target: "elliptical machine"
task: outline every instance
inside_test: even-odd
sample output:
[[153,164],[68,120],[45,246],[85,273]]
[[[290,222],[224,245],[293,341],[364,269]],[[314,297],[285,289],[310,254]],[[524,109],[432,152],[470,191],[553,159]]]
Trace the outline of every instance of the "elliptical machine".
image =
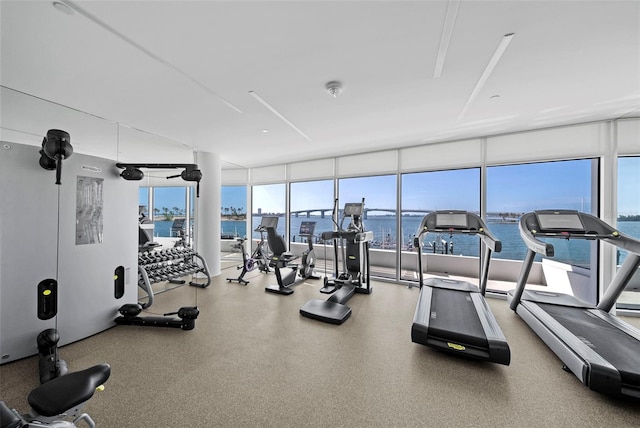
[[259,270],[264,273],[271,273],[270,264],[270,251],[265,238],[264,234],[267,233],[268,228],[276,229],[278,222],[278,217],[274,216],[263,216],[261,220],[261,224],[254,230],[260,233],[260,240],[251,256],[257,265]]
[[[339,230],[323,232],[321,236],[324,241],[333,240],[334,254],[334,275],[332,280],[325,276],[324,285],[320,292],[333,295],[325,301],[321,300],[310,300],[299,310],[302,316],[334,324],[342,324],[351,314],[351,308],[346,306],[346,302],[356,293],[370,294],[372,290],[370,284],[370,273],[369,246],[374,237],[373,232],[365,230],[362,218],[364,214],[364,197],[361,203],[346,203],[343,212],[340,224],[336,221],[338,200],[335,201],[334,212],[334,222]],[[351,219],[349,224],[345,230],[343,226],[346,218]],[[339,271],[340,259],[339,253],[342,253],[342,271]]]

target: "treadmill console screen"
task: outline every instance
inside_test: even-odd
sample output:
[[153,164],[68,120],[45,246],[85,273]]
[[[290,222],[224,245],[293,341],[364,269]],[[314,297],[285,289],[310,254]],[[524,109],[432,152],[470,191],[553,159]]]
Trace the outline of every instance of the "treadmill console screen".
[[466,213],[442,213],[438,212],[436,215],[436,228],[447,228],[464,229],[468,229],[467,217]]
[[552,213],[536,213],[536,215],[540,229],[550,231],[584,231],[584,226],[578,214],[576,213],[560,213],[556,214]]
[[362,216],[363,212],[363,204],[361,203],[345,203],[345,208],[344,206],[343,214],[345,217],[348,216]]
[[261,222],[260,227],[269,228],[276,228],[277,226],[278,221],[278,217],[272,216],[263,216],[261,220]]
[[300,226],[299,233],[299,235],[304,236],[304,235],[311,236],[314,234],[314,233],[316,222],[308,221],[303,221]]

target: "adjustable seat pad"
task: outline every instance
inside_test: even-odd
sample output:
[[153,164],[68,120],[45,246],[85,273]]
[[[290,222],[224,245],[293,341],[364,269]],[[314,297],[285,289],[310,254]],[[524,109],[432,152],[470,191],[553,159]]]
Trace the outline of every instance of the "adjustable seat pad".
[[93,395],[97,387],[103,384],[109,378],[111,369],[108,364],[102,363],[81,371],[70,373],[52,380],[34,389],[28,396],[28,403],[35,411],[44,416],[56,416],[90,399]]

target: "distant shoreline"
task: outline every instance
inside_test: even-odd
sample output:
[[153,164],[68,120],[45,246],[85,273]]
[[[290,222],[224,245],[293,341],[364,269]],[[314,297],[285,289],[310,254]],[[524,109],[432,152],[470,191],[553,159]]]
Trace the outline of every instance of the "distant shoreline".
[[221,215],[221,220],[224,221],[243,221],[247,219],[246,214],[241,214],[239,215]]

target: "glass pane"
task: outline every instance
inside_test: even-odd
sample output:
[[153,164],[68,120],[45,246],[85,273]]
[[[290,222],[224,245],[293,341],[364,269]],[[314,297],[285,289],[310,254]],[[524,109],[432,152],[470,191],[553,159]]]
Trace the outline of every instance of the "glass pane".
[[341,210],[347,202],[361,202],[365,197],[365,212],[363,218],[363,222],[366,230],[374,232],[374,240],[371,246],[372,258],[371,275],[381,277],[396,278],[396,268],[395,255],[397,239],[396,188],[396,175],[391,175],[381,176],[339,179],[339,206]]
[[[401,204],[402,208],[401,279],[417,281],[417,263],[413,239],[424,216],[429,212],[446,209],[469,211],[479,213],[480,207],[480,168],[440,171],[406,174],[402,174],[402,195]],[[479,240],[476,236],[426,234],[423,252],[479,257]],[[432,268],[437,269],[437,264],[432,263]]]
[[149,187],[139,187],[139,220],[146,218],[150,218],[149,209]]
[[195,219],[195,211],[196,197],[195,190],[197,190],[193,187],[190,187],[190,193],[189,191],[190,199],[190,216],[192,220]]
[[314,238],[313,240],[314,244],[318,241],[317,237],[323,232],[333,230],[333,223],[331,217],[334,198],[333,180],[318,181],[291,183],[290,192],[290,242],[305,242],[305,238],[301,239],[299,235],[300,231],[300,227],[303,222],[315,222]]
[[245,205],[247,201],[247,186],[222,186],[221,191],[221,239],[233,239],[237,237],[247,237],[246,226],[246,218],[247,214]]
[[[522,214],[536,210],[547,209],[573,209],[588,213],[592,212],[592,167],[595,160],[577,160],[487,167],[487,220],[492,231],[502,243],[502,252],[494,254],[494,258],[523,261],[526,252],[526,246],[519,235],[518,220]],[[553,267],[548,267],[547,271],[550,275],[552,270],[573,266],[584,268],[571,278],[574,282],[571,286],[585,300],[595,300],[595,282],[591,280],[590,265],[596,248],[591,241],[554,239],[549,241],[554,245],[556,255],[551,259],[561,263]],[[539,262],[542,258],[538,255],[535,260]],[[515,281],[516,277],[508,279]]]
[[[617,200],[618,212],[617,227],[623,233],[632,237],[640,239],[640,192],[638,183],[640,183],[640,157],[623,157],[618,159],[618,202]],[[621,309],[633,309],[640,310],[640,270],[638,270],[631,280],[627,287],[627,291],[623,292],[616,306]],[[617,259],[618,268],[624,261],[628,253],[624,250],[618,250]]]
[[186,232],[185,218],[186,212],[186,187],[155,187],[153,195],[154,207],[154,236],[159,237],[182,237]]
[[284,183],[278,184],[252,186],[252,228],[253,232],[252,237],[255,239],[260,239],[260,233],[254,230],[260,225],[263,216],[275,216],[279,218],[276,230],[280,235],[285,236],[286,222],[284,217],[286,212],[286,188]]

